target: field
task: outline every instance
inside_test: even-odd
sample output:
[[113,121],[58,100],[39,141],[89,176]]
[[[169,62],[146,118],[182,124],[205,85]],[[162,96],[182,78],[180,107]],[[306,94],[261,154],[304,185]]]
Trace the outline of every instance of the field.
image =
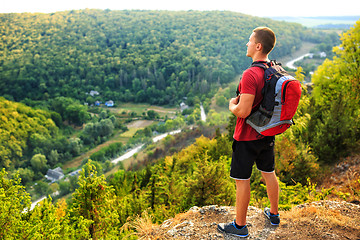
[[126,115],[142,116],[144,112],[145,113],[150,110],[152,110],[156,112],[160,115],[160,119],[166,116],[171,117],[175,116],[178,109],[173,107],[171,108],[156,106],[148,104],[125,103],[122,103],[120,104],[114,108],[109,108],[109,110],[119,115],[125,116]]

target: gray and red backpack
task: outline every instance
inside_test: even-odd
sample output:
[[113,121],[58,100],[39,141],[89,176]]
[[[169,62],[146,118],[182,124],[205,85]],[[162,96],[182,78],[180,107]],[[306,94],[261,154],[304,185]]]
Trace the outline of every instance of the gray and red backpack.
[[262,88],[263,99],[259,106],[253,110],[251,114],[247,117],[246,122],[248,124],[256,130],[261,136],[274,136],[282,133],[294,124],[293,119],[297,109],[301,95],[301,83],[289,74],[282,68],[280,63],[278,63],[274,60],[268,62],[258,61],[253,63],[250,67],[259,67],[264,69],[264,77],[265,83],[263,89]]

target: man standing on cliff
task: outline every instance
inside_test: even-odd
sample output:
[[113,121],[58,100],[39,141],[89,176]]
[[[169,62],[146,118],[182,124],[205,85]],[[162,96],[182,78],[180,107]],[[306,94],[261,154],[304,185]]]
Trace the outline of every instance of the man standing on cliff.
[[[236,217],[234,221],[229,223],[219,223],[218,230],[222,232],[241,237],[248,237],[248,231],[246,223],[247,208],[250,200],[250,179],[254,162],[265,180],[267,188],[267,192],[271,207],[264,210],[265,215],[269,218],[272,225],[278,225],[280,222],[278,211],[279,191],[279,186],[274,169],[274,137],[265,137],[261,136],[249,125],[245,121],[253,109],[258,107],[262,100],[262,96],[261,91],[264,85],[264,69],[257,67],[251,67],[243,72],[238,91],[241,93],[235,98],[232,98],[229,103],[229,109],[237,118],[234,136],[232,159],[230,175],[236,182]],[[253,62],[258,62],[263,63],[270,62],[268,56],[275,45],[276,39],[274,32],[270,29],[266,27],[257,27],[252,33],[247,44],[247,56],[252,58]]]

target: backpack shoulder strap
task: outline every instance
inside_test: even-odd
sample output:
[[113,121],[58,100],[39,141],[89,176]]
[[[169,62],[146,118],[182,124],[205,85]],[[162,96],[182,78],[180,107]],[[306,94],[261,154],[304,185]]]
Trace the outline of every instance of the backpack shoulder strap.
[[[256,61],[252,63],[250,67],[259,67],[263,69],[264,69],[264,71],[274,65],[278,65],[277,64],[276,60],[271,60],[270,62],[264,61]],[[240,93],[239,90],[240,82],[239,84],[236,91],[236,95],[237,97]]]
[[265,70],[273,65],[273,62],[272,61],[268,62],[264,61],[256,61],[252,63],[250,67],[259,67]]
[[270,60],[271,67],[272,66],[277,65],[282,66],[282,64],[281,63],[276,61],[277,60]]

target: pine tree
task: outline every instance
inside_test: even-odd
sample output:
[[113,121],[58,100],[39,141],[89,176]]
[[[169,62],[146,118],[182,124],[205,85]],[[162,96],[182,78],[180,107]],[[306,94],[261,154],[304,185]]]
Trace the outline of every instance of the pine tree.
[[23,227],[25,223],[22,219],[22,212],[26,209],[30,209],[30,197],[21,184],[21,180],[18,175],[19,174],[15,175],[14,179],[7,179],[7,172],[3,169],[0,173],[0,239],[21,239],[20,235]]
[[75,217],[80,216],[87,221],[86,224],[90,237],[95,240],[105,238],[111,236],[115,236],[118,232],[117,226],[119,222],[119,217],[114,204],[116,199],[115,197],[113,188],[107,185],[104,175],[98,176],[95,166],[92,163],[90,159],[89,161],[82,170],[79,177],[79,187],[73,195],[74,204],[71,210],[71,214],[76,223],[79,219]]

